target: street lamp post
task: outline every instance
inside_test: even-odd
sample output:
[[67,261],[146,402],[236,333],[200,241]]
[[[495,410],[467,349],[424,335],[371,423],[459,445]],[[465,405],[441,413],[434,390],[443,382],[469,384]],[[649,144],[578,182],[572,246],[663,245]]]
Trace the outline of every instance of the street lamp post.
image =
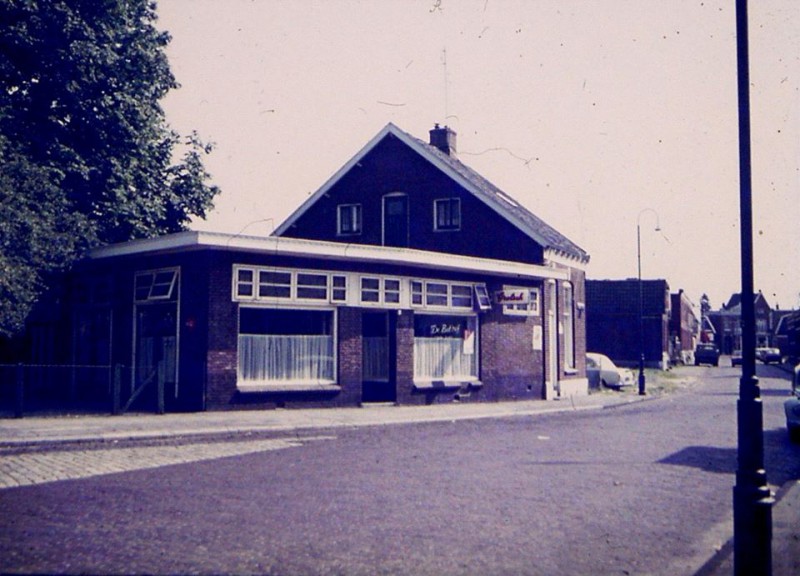
[[637,220],[637,253],[638,275],[639,299],[639,372],[638,380],[639,395],[646,395],[646,384],[644,372],[645,353],[644,348],[644,328],[643,305],[643,287],[641,267],[641,237],[640,222],[642,214],[646,212],[652,212],[656,218],[656,224],[655,231],[660,231],[658,212],[650,208],[645,208],[638,213]]
[[752,237],[752,197],[750,143],[749,72],[747,0],[736,0],[737,70],[738,88],[740,190],[741,276],[742,373],[737,404],[737,427],[738,447],[736,481],[733,491],[734,537],[734,575],[739,576],[769,576],[772,572],[772,507],[774,499],[768,485],[764,465],[763,410],[759,384],[755,369],[755,324]]

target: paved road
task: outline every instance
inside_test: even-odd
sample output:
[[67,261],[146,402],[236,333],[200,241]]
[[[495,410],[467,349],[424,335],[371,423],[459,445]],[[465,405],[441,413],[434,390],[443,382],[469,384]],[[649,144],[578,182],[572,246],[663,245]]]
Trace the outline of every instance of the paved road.
[[[731,369],[696,369],[701,381],[689,389],[663,399],[601,411],[514,417],[502,419],[326,431],[298,435],[183,444],[157,443],[108,449],[108,445],[53,452],[17,450],[0,457],[32,485],[0,490],[0,568],[1,572],[372,574],[693,574],[730,535],[731,489],[735,467],[735,426],[736,372]],[[782,375],[766,366],[762,375],[769,479],[776,487],[800,475],[800,448],[787,443],[779,406],[789,387]]]

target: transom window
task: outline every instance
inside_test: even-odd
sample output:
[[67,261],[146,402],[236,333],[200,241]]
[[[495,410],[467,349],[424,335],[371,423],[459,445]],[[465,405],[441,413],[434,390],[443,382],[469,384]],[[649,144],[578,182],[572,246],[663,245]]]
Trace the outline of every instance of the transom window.
[[264,300],[273,302],[282,300],[291,301],[301,301],[325,303],[330,302],[345,302],[347,298],[347,276],[321,272],[242,267],[234,267],[234,300]]
[[167,269],[137,273],[135,277],[134,286],[134,297],[136,302],[154,301],[175,300],[175,289],[178,273],[177,269]]
[[460,230],[461,226],[461,206],[459,198],[447,198],[445,199],[438,199],[434,201],[434,226],[435,230],[444,231],[449,231]]
[[362,228],[362,210],[360,204],[350,204],[346,205],[339,205],[337,210],[338,214],[338,228],[337,230],[339,235],[354,235],[361,234]]
[[401,284],[400,279],[373,277],[361,277],[361,292],[360,299],[362,303],[373,304],[380,304],[399,305],[401,301]]
[[419,307],[448,307],[460,309],[473,309],[473,285],[432,281],[411,281],[411,305]]

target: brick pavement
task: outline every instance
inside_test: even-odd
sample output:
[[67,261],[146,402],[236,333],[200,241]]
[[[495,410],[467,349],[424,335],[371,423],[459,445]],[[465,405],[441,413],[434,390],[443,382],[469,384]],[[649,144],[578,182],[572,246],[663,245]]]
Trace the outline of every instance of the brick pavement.
[[143,446],[39,451],[5,454],[0,453],[0,489],[73,479],[181,464],[301,446],[305,443],[333,438],[332,436],[316,436],[301,438],[277,438],[245,441],[209,442],[175,445]]

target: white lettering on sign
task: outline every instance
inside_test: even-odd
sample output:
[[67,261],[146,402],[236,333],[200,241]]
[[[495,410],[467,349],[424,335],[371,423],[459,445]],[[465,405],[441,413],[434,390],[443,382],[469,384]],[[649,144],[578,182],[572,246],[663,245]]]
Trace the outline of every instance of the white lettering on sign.
[[441,324],[437,325],[430,325],[430,334],[433,336],[439,336],[456,335],[460,336],[461,330],[460,324]]
[[529,302],[530,294],[528,290],[504,290],[495,292],[495,299],[498,304],[512,304],[527,303]]

